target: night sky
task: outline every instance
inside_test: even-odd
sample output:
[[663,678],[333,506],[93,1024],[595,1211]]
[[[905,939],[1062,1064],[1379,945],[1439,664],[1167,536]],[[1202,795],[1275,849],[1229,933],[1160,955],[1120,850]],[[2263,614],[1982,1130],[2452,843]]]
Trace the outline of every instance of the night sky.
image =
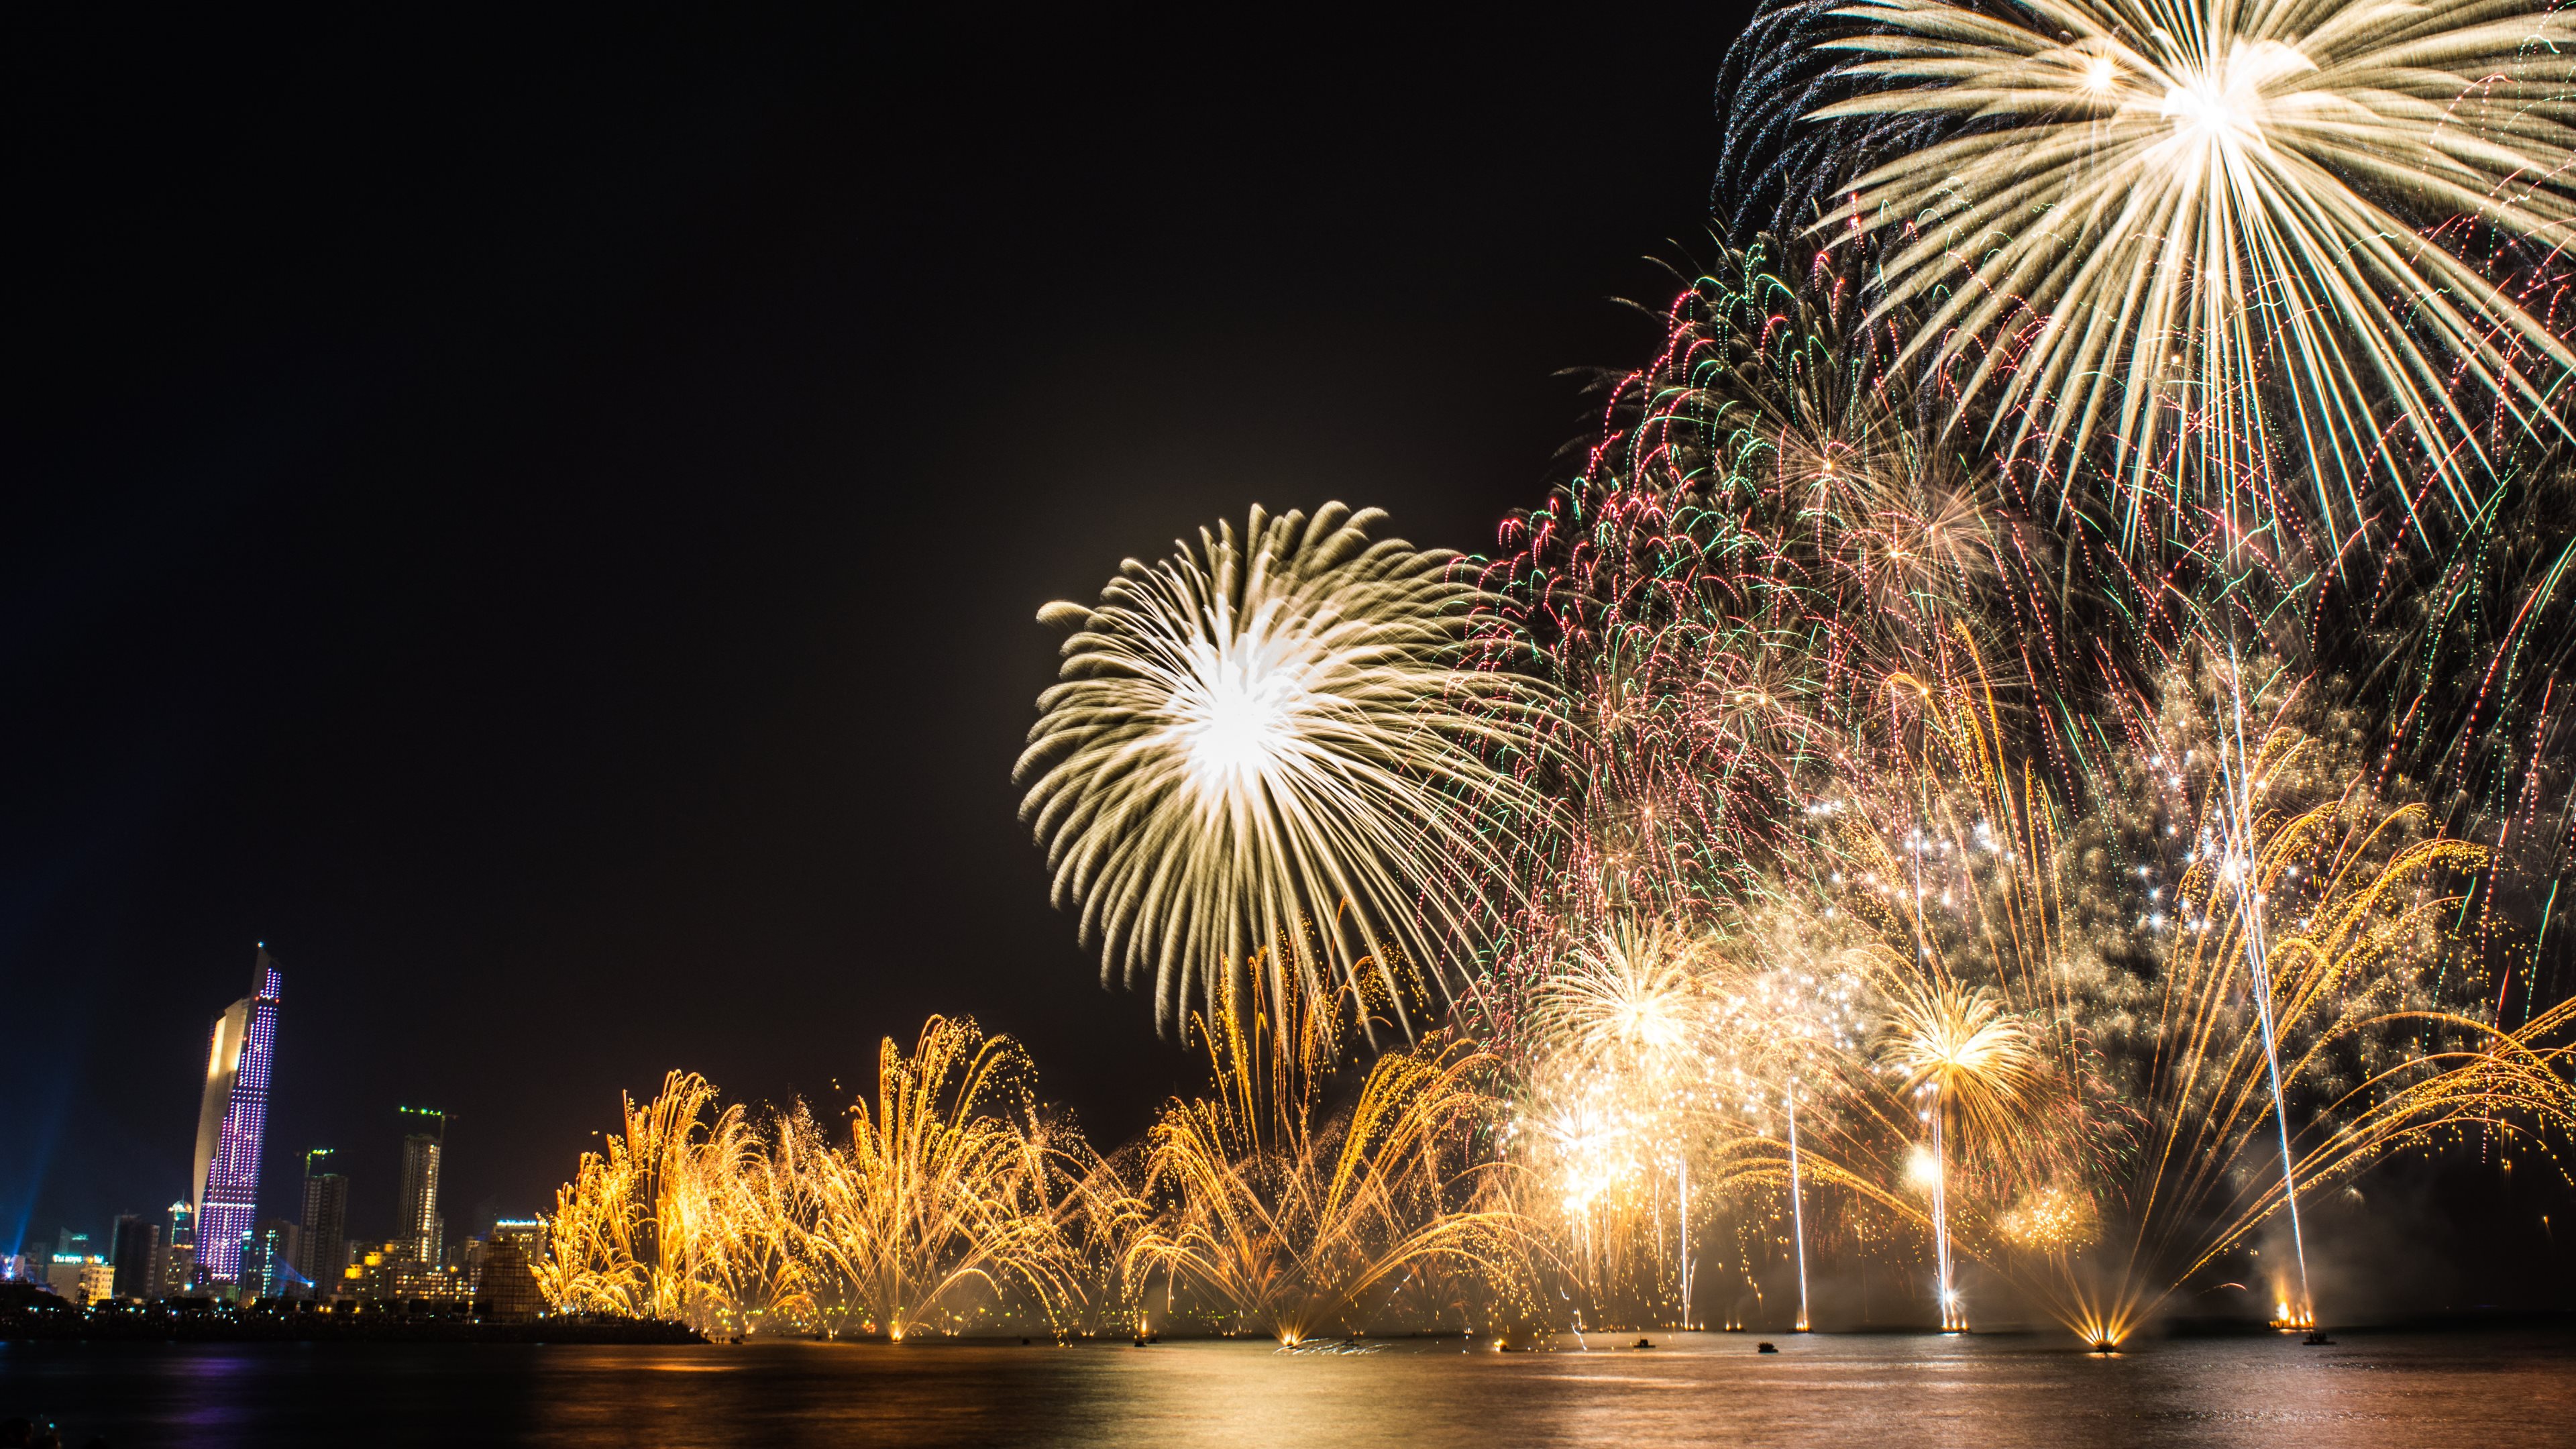
[[284,22],[227,14],[149,23],[85,9],[7,48],[13,167],[6,446],[6,809],[0,812],[0,1245],[184,1196],[210,1019],[246,988],[260,939],[286,971],[264,1208],[294,1217],[299,1151],[339,1146],[354,1177],[353,1232],[389,1230],[400,1103],[450,1109],[449,1233],[545,1206],[589,1136],[672,1066],[701,1069],[736,1098],[838,1103],[930,1011],[965,1012],[1029,1042],[1045,1089],[1115,1140],[1196,1075],[1141,994],[1103,990],[1018,818],[1009,771],[1056,656],[1034,610],[1247,505],[1377,504],[1412,541],[1479,550],[1506,509],[1538,502],[1590,428],[1583,370],[1638,365],[1661,334],[1615,298],[1659,305],[1710,247],[1705,216],[1719,138],[1711,92],[1736,11],[1591,7],[1544,30],[1503,25],[1490,10],[1404,23],[1383,12],[1064,10],[1052,20],[762,22],[725,7],[627,11],[613,28],[430,8]]

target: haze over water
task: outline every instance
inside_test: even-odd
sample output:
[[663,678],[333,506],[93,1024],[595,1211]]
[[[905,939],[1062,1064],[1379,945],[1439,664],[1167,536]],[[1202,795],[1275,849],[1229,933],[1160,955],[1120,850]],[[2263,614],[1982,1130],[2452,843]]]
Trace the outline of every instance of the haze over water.
[[669,1348],[491,1345],[160,1345],[81,1343],[0,1345],[0,1415],[43,1411],[74,1445],[102,1433],[113,1445],[532,1444],[575,1446],[1209,1446],[1385,1443],[1416,1449],[1511,1449],[1515,1446],[1835,1445],[1890,1449],[2034,1446],[2481,1446],[2565,1445],[2576,1430],[2576,1330],[2559,1329],[2351,1335],[2325,1349],[2274,1336],[2150,1341],[2109,1360],[2083,1354],[2061,1336],[1834,1335],[1779,1338],[1779,1355],[1757,1355],[1754,1335],[1667,1335],[1650,1353],[1608,1349],[1517,1355],[1461,1351],[1457,1341],[1395,1341],[1366,1356],[1278,1355],[1265,1341],[1173,1342],[1149,1348],[814,1344]]

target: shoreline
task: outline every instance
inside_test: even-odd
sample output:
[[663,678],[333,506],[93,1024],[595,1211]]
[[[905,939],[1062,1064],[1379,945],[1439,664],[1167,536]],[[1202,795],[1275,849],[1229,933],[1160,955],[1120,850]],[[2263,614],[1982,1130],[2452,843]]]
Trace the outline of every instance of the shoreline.
[[[911,1349],[1095,1347],[1137,1351],[1126,1333],[917,1335],[898,1345],[881,1336],[763,1335],[731,1340],[705,1334],[678,1322],[615,1318],[552,1318],[507,1322],[297,1313],[240,1318],[203,1314],[116,1316],[78,1322],[0,1322],[0,1346],[49,1343],[398,1344],[455,1343],[670,1347],[840,1346]],[[2338,1336],[2439,1335],[2519,1330],[2576,1331],[2576,1311],[2497,1309],[2404,1315],[2334,1327]],[[1646,1329],[1641,1333],[1656,1340],[1822,1340],[1944,1336],[1928,1325],[1876,1325],[1793,1333],[1786,1329]],[[2160,1323],[2134,1336],[2129,1343],[2293,1336],[2263,1324],[2185,1319]],[[1630,1352],[1634,1328],[1509,1334],[1516,1347],[1554,1341],[1576,1351]],[[1440,1332],[1310,1336],[1306,1343],[1393,1344],[1471,1343],[1498,1336],[1490,1332]],[[2072,1335],[2054,1326],[2015,1325],[1962,1334],[1965,1339],[2061,1341],[2071,1350],[2080,1347]],[[1276,1348],[1270,1335],[1158,1330],[1150,1347],[1191,1343],[1238,1343]]]

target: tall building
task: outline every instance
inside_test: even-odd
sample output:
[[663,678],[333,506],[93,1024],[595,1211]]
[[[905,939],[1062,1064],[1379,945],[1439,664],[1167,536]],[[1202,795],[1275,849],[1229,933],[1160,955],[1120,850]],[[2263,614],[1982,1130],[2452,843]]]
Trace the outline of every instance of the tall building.
[[254,1229],[268,1094],[283,976],[262,944],[257,954],[251,995],[233,1004],[215,1021],[195,1151],[192,1204],[199,1265],[211,1280],[229,1283],[238,1276],[242,1237]]
[[348,1178],[333,1169],[335,1154],[332,1149],[314,1149],[305,1155],[301,1237],[295,1266],[300,1276],[319,1293],[327,1294],[341,1276],[347,1261],[346,1213]]
[[298,1225],[279,1218],[261,1219],[253,1231],[245,1235],[241,1248],[237,1292],[243,1299],[300,1296],[293,1262],[297,1255],[301,1230]]
[[159,1295],[160,1228],[143,1215],[128,1213],[117,1216],[111,1241],[112,1293],[118,1299],[148,1299]]
[[400,1108],[406,1131],[402,1146],[396,1243],[410,1250],[414,1262],[433,1267],[441,1264],[443,1220],[439,1210],[439,1190],[445,1114],[437,1109]]
[[172,1203],[168,1211],[168,1224],[160,1257],[158,1292],[165,1297],[191,1297],[196,1283],[196,1264],[193,1225],[193,1209],[187,1201]]

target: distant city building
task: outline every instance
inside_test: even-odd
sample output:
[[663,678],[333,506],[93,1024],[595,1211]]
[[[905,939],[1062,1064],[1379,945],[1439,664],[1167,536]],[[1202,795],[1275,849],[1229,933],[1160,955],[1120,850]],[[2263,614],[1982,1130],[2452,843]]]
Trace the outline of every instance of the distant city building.
[[362,1252],[345,1272],[344,1293],[365,1302],[462,1301],[472,1296],[462,1275],[415,1258],[409,1240],[396,1240]]
[[484,1242],[475,1297],[488,1304],[491,1318],[508,1321],[531,1319],[544,1311],[546,1304],[528,1252],[529,1237],[505,1234],[506,1224],[496,1224],[493,1236]]
[[347,1263],[346,1211],[348,1178],[333,1169],[335,1154],[332,1149],[316,1149],[306,1154],[302,1204],[302,1227],[295,1269],[320,1297],[328,1295]]
[[279,1218],[262,1219],[243,1239],[236,1289],[241,1299],[299,1297],[301,1281],[293,1265],[300,1235],[300,1225]]
[[406,1244],[411,1262],[434,1267],[442,1262],[443,1221],[438,1207],[445,1115],[440,1110],[399,1108],[406,1130],[402,1145],[396,1240]]
[[160,1227],[144,1215],[130,1213],[117,1216],[112,1240],[113,1296],[122,1299],[149,1299],[160,1295]]
[[54,1255],[57,1259],[68,1257],[86,1257],[91,1255],[91,1241],[88,1233],[77,1233],[66,1228],[58,1231]]
[[515,1242],[519,1244],[525,1261],[533,1270],[547,1260],[550,1222],[541,1218],[524,1219],[500,1219],[495,1222],[489,1238],[490,1243]]
[[194,1212],[189,1202],[179,1201],[170,1206],[160,1254],[159,1294],[169,1297],[184,1297],[193,1295],[197,1282],[194,1236]]
[[243,1235],[252,1231],[256,1216],[266,1105],[274,1054],[282,975],[263,945],[256,954],[252,994],[232,1004],[214,1023],[196,1144],[192,1197],[199,1265],[210,1280],[225,1284],[237,1279]]
[[56,1254],[47,1275],[47,1284],[55,1294],[76,1305],[84,1305],[113,1296],[113,1267],[105,1259],[92,1255]]
[[229,1286],[231,1291],[223,1296],[243,1302],[276,1295],[266,1291],[277,1270],[272,1257],[273,1244],[260,1231],[245,1232],[239,1245],[236,1276]]

